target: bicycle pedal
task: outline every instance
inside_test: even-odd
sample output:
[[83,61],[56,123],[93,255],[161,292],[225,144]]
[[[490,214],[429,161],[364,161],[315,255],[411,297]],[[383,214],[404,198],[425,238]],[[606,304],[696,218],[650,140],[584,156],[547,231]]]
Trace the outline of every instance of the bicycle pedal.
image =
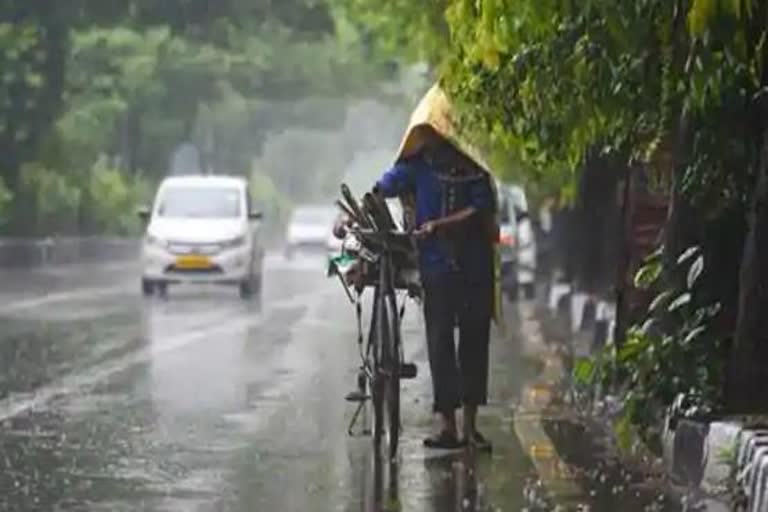
[[417,377],[418,371],[417,365],[414,363],[403,363],[400,367],[400,379],[413,379]]
[[366,401],[371,397],[358,390],[348,393],[345,397],[346,402],[353,402],[358,403]]

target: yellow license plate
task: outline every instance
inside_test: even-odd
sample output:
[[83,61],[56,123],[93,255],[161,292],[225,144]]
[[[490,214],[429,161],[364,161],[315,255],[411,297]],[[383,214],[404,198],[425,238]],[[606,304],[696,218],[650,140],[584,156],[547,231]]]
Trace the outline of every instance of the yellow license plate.
[[198,255],[186,255],[177,257],[176,262],[176,267],[180,269],[193,270],[199,270],[210,269],[213,265],[209,257]]

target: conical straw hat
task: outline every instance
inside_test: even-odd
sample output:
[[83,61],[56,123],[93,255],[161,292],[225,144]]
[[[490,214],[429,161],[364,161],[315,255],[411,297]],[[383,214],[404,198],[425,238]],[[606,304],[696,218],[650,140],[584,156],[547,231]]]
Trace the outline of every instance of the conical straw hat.
[[490,173],[490,169],[482,157],[479,151],[462,137],[455,124],[454,109],[448,97],[439,85],[435,84],[423,97],[412,114],[407,128],[396,157],[396,161],[415,155],[423,146],[430,137],[438,136],[451,143],[486,172]]

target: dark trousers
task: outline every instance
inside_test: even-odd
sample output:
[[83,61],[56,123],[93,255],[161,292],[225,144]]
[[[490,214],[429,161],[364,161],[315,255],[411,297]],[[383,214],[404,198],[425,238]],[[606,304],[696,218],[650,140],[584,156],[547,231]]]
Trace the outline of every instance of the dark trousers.
[[[475,283],[460,272],[426,277],[424,281],[424,307],[429,359],[433,386],[434,412],[451,415],[461,404],[479,406],[487,403],[490,325],[492,314],[492,283],[488,278]],[[456,346],[455,327],[459,330],[458,351]]]

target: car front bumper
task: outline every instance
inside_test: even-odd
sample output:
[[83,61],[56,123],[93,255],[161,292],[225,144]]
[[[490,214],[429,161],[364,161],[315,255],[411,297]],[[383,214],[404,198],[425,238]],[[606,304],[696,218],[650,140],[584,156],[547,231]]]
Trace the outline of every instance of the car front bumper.
[[198,268],[184,268],[178,264],[183,255],[174,254],[164,248],[144,246],[142,253],[143,279],[161,282],[178,283],[182,282],[203,283],[236,284],[250,278],[256,269],[253,269],[252,252],[251,248],[246,247],[224,250],[216,254],[207,255],[208,265]]

